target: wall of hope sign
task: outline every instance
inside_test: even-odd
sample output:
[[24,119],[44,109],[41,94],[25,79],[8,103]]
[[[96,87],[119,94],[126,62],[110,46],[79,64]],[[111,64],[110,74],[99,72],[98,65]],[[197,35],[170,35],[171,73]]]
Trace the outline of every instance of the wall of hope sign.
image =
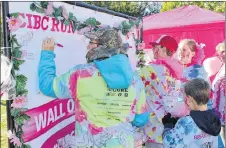
[[[27,101],[26,105],[23,107],[28,108],[27,114],[32,118],[23,126],[24,135],[23,136],[24,142],[28,144],[33,148],[47,147],[50,148],[52,147],[57,148],[61,146],[65,147],[70,141],[67,135],[74,135],[74,124],[75,120],[74,116],[75,108],[73,99],[67,98],[51,98],[41,94],[38,85],[38,65],[40,56],[42,40],[46,37],[54,37],[55,41],[63,45],[63,48],[57,47],[55,49],[56,58],[55,59],[57,71],[57,75],[61,75],[71,68],[78,64],[86,63],[85,57],[87,50],[86,48],[88,44],[89,40],[82,35],[73,30],[72,26],[66,26],[62,23],[57,23],[56,19],[30,10],[31,2],[9,2],[9,14],[19,12],[19,17],[22,21],[22,24],[18,30],[10,33],[17,36],[16,38],[21,46],[20,50],[24,53],[22,58],[26,62],[20,66],[20,70],[16,73],[22,74],[28,78],[27,80],[26,89],[28,90]],[[75,6],[61,2],[54,2],[53,6],[64,6],[68,12],[72,12],[79,21],[84,21],[92,16],[102,24],[108,25],[112,27],[115,23],[120,23],[126,19],[119,17],[110,15],[85,8]],[[128,53],[133,68],[136,69],[137,58],[135,51],[135,42],[133,37],[126,37],[122,35],[123,41],[128,43],[133,47],[129,49]],[[134,28],[133,34],[137,35],[137,34]]]

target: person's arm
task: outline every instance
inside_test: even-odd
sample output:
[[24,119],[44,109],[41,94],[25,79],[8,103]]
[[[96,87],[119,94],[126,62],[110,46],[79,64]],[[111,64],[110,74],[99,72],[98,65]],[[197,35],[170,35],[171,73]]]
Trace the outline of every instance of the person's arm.
[[137,99],[136,108],[136,114],[134,119],[132,123],[133,126],[140,127],[144,126],[148,121],[149,117],[149,113],[147,112],[146,105],[146,101],[145,90],[142,82],[140,78],[139,77],[138,75],[137,78],[137,89],[139,89],[139,98]]
[[56,75],[56,71],[55,60],[54,62],[55,55],[53,51],[54,49],[54,41],[51,37],[51,39],[45,39],[43,42],[40,60],[38,69],[39,85],[40,91],[45,95],[56,98],[69,98],[71,97],[70,93],[69,84],[69,80],[72,73],[76,71],[76,67],[72,69],[66,73],[62,75],[57,77]]
[[[163,80],[160,80],[160,79],[156,73],[159,72],[159,71],[156,71],[155,67],[152,63],[151,65],[145,66],[138,71],[139,75],[141,78],[143,82],[143,84],[145,88],[146,97],[147,101],[147,107],[148,111],[152,110],[155,114],[157,118],[160,122],[164,115],[165,114],[165,110],[163,106],[163,100],[159,97],[163,95],[160,93],[164,92],[164,88],[161,84],[163,83]],[[164,71],[163,67],[161,65],[161,69],[160,71]]]
[[47,50],[42,50],[41,53],[40,61],[39,63],[38,70],[39,84],[39,88],[41,92],[45,95],[56,98],[57,97],[53,89],[53,82],[56,76],[56,70],[54,58],[55,58],[55,53],[54,55],[53,51]]
[[[189,128],[185,128],[188,126],[187,117],[186,117],[179,119],[174,128],[173,129],[173,124],[169,123],[170,124],[165,124],[163,134],[162,136],[163,140],[163,146],[167,148],[173,147],[174,148],[178,148],[185,147],[184,141],[186,136],[186,130]],[[189,134],[188,132],[190,131],[187,131],[187,134]]]

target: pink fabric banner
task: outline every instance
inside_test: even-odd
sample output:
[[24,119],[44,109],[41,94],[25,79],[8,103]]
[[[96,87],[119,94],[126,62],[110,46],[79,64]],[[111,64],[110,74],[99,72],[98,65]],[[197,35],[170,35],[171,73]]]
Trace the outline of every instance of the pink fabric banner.
[[31,140],[36,138],[43,134],[49,130],[57,124],[66,119],[74,115],[75,113],[74,99],[57,99],[48,103],[33,109],[29,110],[26,112],[31,118],[23,127],[24,135],[23,133],[23,138],[25,142],[31,141]]

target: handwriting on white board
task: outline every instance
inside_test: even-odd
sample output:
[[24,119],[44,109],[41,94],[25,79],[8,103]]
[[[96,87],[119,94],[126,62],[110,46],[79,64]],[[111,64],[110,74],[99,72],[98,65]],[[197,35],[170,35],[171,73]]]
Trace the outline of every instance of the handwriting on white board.
[[27,52],[27,50],[22,50],[22,57],[25,59],[30,60],[34,60],[35,58],[35,54],[31,52]]
[[19,40],[19,44],[22,46],[27,46],[28,43],[31,42],[32,38],[33,40],[33,32],[29,31],[31,32],[28,32],[20,37]]

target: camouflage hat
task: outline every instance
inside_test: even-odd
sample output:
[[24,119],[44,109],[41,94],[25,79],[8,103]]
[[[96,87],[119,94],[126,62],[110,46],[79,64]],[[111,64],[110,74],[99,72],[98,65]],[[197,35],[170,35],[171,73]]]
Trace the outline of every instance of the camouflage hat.
[[91,62],[96,59],[104,58],[108,58],[115,55],[120,54],[127,54],[127,48],[123,43],[122,45],[122,40],[120,36],[116,30],[110,29],[102,29],[95,32],[89,32],[84,34],[85,36],[91,40],[96,40],[99,44],[100,45],[96,48],[88,51],[87,55],[86,56],[88,62]]

